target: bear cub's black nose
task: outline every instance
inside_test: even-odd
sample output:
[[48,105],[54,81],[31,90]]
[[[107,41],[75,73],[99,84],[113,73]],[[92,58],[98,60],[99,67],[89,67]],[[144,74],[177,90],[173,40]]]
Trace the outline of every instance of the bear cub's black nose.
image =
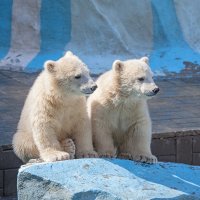
[[93,85],[91,88],[92,91],[95,91],[97,89],[97,85]]
[[155,88],[153,91],[154,94],[157,94],[158,93],[160,89],[159,88]]

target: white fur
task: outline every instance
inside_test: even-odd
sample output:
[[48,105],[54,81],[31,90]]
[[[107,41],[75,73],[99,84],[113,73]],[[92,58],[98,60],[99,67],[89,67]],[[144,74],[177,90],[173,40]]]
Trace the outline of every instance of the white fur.
[[[152,163],[157,161],[156,157],[152,155],[150,147],[152,131],[151,128],[151,121],[148,110],[147,101],[148,98],[153,95],[152,90],[157,88],[152,78],[152,73],[148,65],[148,58],[144,57],[137,60],[128,60],[123,62],[118,60],[113,63],[113,68],[101,76],[97,81],[98,89],[88,98],[88,109],[92,125],[92,129],[94,140],[94,145],[100,157],[114,157],[116,156],[139,161]],[[144,77],[143,81],[137,80]]]
[[[91,125],[88,116],[86,106],[86,98],[83,93],[82,86],[87,91],[91,92],[90,88],[95,85],[90,76],[86,65],[77,57],[70,52],[67,52],[65,56],[56,61],[47,61],[45,64],[45,69],[38,77],[35,81],[28,95],[23,108],[17,130],[13,139],[13,145],[15,154],[26,163],[29,159],[40,158],[45,161],[52,161],[68,159],[74,157],[74,145],[72,139],[74,140],[76,148],[76,157],[92,157],[98,155],[93,150],[91,129]],[[82,76],[78,79],[75,78],[77,74]]]

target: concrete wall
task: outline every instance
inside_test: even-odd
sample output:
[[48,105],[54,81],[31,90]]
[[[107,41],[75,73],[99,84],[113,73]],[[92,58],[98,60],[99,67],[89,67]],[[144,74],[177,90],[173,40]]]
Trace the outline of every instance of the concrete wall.
[[92,72],[97,74],[109,69],[114,59],[120,59],[135,58],[148,55],[154,72],[160,75],[172,72],[178,73],[193,62],[193,68],[199,67],[200,61],[200,28],[200,14],[199,10],[200,0],[184,0],[180,1],[176,0],[168,0],[164,1],[154,0],[83,0],[34,0],[30,1],[22,0],[1,0],[0,3],[0,68],[7,69],[31,71],[37,71],[41,69],[45,60],[50,59],[56,59],[63,55],[64,52],[69,49],[82,58],[89,66]]

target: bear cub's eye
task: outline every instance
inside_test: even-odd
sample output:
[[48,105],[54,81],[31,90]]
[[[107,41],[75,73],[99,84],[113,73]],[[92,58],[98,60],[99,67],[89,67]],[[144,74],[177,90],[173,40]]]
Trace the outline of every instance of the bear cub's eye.
[[77,75],[76,74],[75,79],[80,79],[81,77],[80,73],[79,75]]
[[143,81],[146,79],[144,77],[141,77],[137,79],[142,82]]

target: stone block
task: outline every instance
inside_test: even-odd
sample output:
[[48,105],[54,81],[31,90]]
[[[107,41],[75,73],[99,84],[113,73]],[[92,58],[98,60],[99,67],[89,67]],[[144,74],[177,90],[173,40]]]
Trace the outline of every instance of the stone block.
[[158,160],[164,162],[176,162],[176,156],[174,155],[167,155],[165,156],[158,156]]
[[175,160],[179,163],[180,163],[192,164],[192,137],[190,136],[187,136],[183,137],[178,137],[177,140],[177,160]]
[[10,170],[5,170],[4,173],[4,195],[7,196],[15,196],[17,193],[17,179],[18,169],[8,169]]
[[193,163],[191,164],[196,165],[200,165],[200,153],[193,153]]
[[21,160],[14,154],[13,150],[8,150],[4,151],[0,151],[0,170],[3,169],[13,169],[18,168],[23,164]]
[[3,180],[4,182],[3,174],[3,170],[0,170],[0,188],[3,188]]
[[159,156],[171,155],[176,154],[175,142],[175,138],[169,138],[165,139],[159,138],[161,139],[153,139],[152,142],[151,146],[152,152],[154,155]]
[[75,160],[63,161],[51,163],[47,163],[35,164],[31,166],[22,167],[19,171],[18,180],[18,200],[32,199],[37,200],[45,199],[68,200],[92,200],[96,199],[103,200],[146,199],[173,199],[198,199],[200,195],[199,180],[199,175],[200,167],[173,163],[160,163],[152,165],[133,162],[134,161],[115,159],[77,159]]
[[3,188],[0,188],[0,200],[3,195]]
[[198,136],[194,136],[193,139],[193,152],[198,153],[200,153],[200,135],[196,135]]

